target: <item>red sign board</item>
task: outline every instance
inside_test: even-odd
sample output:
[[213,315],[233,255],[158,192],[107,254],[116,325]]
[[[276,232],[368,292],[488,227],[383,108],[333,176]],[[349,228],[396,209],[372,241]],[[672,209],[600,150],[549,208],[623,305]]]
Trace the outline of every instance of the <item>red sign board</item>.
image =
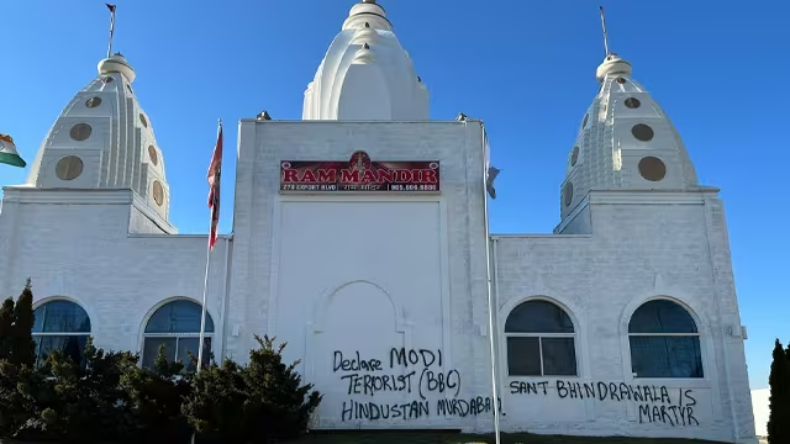
[[285,192],[379,192],[435,193],[440,191],[440,161],[415,161],[407,162],[385,161],[372,161],[364,151],[356,151],[348,161],[281,161],[280,191]]

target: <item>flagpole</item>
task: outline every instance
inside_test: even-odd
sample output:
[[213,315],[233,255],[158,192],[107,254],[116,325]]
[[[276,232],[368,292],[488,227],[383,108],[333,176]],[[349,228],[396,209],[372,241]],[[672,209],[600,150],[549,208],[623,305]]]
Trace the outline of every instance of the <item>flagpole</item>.
[[[213,249],[212,240],[212,234],[215,228],[214,225],[214,211],[209,213],[210,217],[210,224],[209,235],[207,241],[207,247],[205,269],[203,291],[201,309],[201,318],[199,338],[198,357],[198,361],[196,367],[196,373],[200,372],[202,367],[203,359],[205,335],[205,328],[207,313],[207,299],[210,264],[211,253]],[[221,119],[218,119],[218,144],[222,128],[222,124]],[[214,198],[216,206],[216,195]]]
[[106,3],[107,8],[110,10],[110,25],[108,45],[107,54],[108,59],[112,54],[112,47],[114,32],[115,15],[117,6]]
[[[207,309],[206,310],[207,300],[208,286],[210,266],[210,261],[212,249],[210,246],[211,235],[210,234],[207,243],[207,247],[205,269],[202,298],[201,309],[201,318],[199,338],[198,357],[198,361],[196,367],[196,371],[198,374],[201,370],[203,359],[205,335],[205,329]],[[210,214],[210,227],[213,227],[213,218]]]
[[607,30],[605,18],[605,14],[603,6],[599,7],[602,26],[603,35],[603,39],[605,51],[605,57],[609,55],[610,54],[609,50]]
[[[489,342],[491,365],[491,384],[493,396],[493,404],[495,444],[500,444],[501,440],[499,418],[500,414],[497,378],[497,369],[496,360],[497,360],[495,331],[496,331],[495,316],[495,309],[496,305],[492,288],[491,254],[490,250],[491,244],[491,240],[489,230],[488,197],[487,193],[488,185],[488,174],[489,162],[484,152],[483,167],[483,188],[482,192],[483,200],[484,219],[485,233],[485,247],[487,298],[489,317]],[[485,147],[487,143],[487,136],[483,130],[483,142]]]

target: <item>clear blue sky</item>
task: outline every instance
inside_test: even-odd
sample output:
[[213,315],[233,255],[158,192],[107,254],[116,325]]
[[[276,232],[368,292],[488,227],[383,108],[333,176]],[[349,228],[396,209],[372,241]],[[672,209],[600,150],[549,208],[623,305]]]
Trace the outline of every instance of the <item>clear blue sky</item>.
[[[661,1],[605,0],[611,48],[634,64],[634,77],[650,90],[676,124],[695,163],[701,184],[721,187],[728,218],[741,313],[750,335],[746,345],[753,389],[765,387],[774,337],[790,342],[790,286],[788,282],[790,241],[782,225],[790,215],[780,179],[788,174],[783,160],[789,147],[787,133],[790,69],[790,3],[774,0],[745,3],[732,1]],[[491,141],[493,162],[504,170],[498,179],[498,198],[491,206],[492,232],[550,232],[559,219],[559,188],[564,175],[567,154],[583,116],[598,88],[593,72],[604,56],[597,3],[572,0],[498,2],[473,0],[381,0],[396,31],[432,95],[432,117],[452,120],[459,111],[485,120]],[[222,231],[229,232],[232,225],[232,181],[235,169],[236,122],[266,109],[277,119],[300,119],[304,90],[355,0],[259,0],[205,1],[118,0],[115,49],[124,53],[139,75],[133,86],[153,125],[165,159],[172,199],[171,218],[183,234],[207,232],[206,172],[219,118],[227,122]],[[0,131],[12,134],[29,164],[57,115],[72,97],[96,75],[96,65],[106,52],[109,14],[102,1],[0,1],[3,29],[0,41]],[[27,171],[1,167],[0,185],[21,183]]]

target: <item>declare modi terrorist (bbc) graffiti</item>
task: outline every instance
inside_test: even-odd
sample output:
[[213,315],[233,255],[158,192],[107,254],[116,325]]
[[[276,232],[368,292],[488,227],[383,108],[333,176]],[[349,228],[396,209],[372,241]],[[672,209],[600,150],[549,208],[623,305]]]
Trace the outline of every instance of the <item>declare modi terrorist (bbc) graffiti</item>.
[[[468,396],[463,390],[463,377],[459,370],[446,367],[441,349],[421,349],[391,348],[385,356],[375,358],[364,356],[358,351],[347,352],[335,350],[332,357],[333,370],[347,399],[342,401],[341,421],[412,420],[432,417],[464,417],[493,414],[494,409],[492,396]],[[511,396],[528,395],[544,397],[555,396],[560,399],[575,400],[593,399],[597,402],[631,402],[637,405],[639,423],[658,423],[673,427],[699,426],[694,409],[697,403],[693,390],[653,385],[633,385],[622,382],[601,382],[548,381],[511,381],[507,388]],[[388,394],[400,394],[397,402],[392,402]],[[502,401],[497,399],[500,415],[507,416],[502,410]]]

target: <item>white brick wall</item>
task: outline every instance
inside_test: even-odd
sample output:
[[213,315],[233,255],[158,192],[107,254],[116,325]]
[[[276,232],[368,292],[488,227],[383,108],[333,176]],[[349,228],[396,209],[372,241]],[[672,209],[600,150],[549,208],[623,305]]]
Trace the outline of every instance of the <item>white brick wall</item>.
[[[685,427],[639,423],[635,404],[612,401],[558,399],[555,379],[549,381],[546,395],[510,395],[510,382],[530,382],[507,377],[503,341],[498,346],[503,429],[569,434],[680,436],[747,442],[755,435],[745,362],[725,224],[721,203],[710,190],[688,193],[656,192],[593,192],[589,197],[587,216],[561,231],[593,234],[496,237],[493,282],[498,299],[497,330],[514,306],[531,296],[549,297],[566,307],[576,323],[580,382],[631,382],[626,328],[629,314],[651,296],[672,296],[692,309],[701,330],[706,378],[696,381],[659,381],[674,397],[678,389],[693,389],[699,426]],[[281,278],[272,263],[280,160],[346,160],[353,151],[364,150],[375,160],[442,160],[443,228],[450,317],[436,324],[434,332],[450,350],[443,350],[464,380],[459,398],[489,397],[491,376],[487,332],[488,323],[482,171],[482,129],[479,122],[436,122],[400,123],[244,121],[240,124],[233,242],[221,239],[212,256],[208,308],[219,333],[214,350],[224,348],[226,356],[244,362],[255,334],[278,333],[269,329],[290,320],[272,318],[269,292]],[[90,316],[98,347],[139,350],[145,320],[158,305],[176,296],[201,301],[206,236],[172,236],[128,233],[155,233],[158,228],[137,209],[130,191],[43,190],[7,188],[0,216],[0,289],[3,295],[18,295],[26,278],[31,276],[37,304],[49,297],[68,297],[81,304]],[[403,423],[404,427],[442,427],[489,432],[493,427],[490,413],[473,416],[436,416],[433,405],[429,418]],[[417,348],[422,338],[413,337],[410,342]]]
[[[242,335],[228,339],[228,352],[238,359],[253,345],[251,333],[278,333],[269,330],[268,318],[275,315],[268,306],[266,294],[272,282],[284,277],[272,274],[271,252],[275,248],[271,238],[275,226],[272,221],[279,198],[279,161],[284,160],[347,160],[354,151],[365,150],[373,160],[441,160],[441,199],[445,208],[448,268],[451,318],[434,327],[436,336],[449,335],[452,363],[463,375],[464,396],[490,396],[488,340],[481,333],[487,324],[485,250],[486,235],[483,214],[482,149],[482,128],[480,122],[429,122],[407,123],[382,122],[372,123],[317,121],[309,122],[243,121],[240,126],[239,161],[237,170],[235,234],[229,324],[242,326]],[[403,422],[402,427],[443,427],[485,430],[492,429],[490,414],[473,417],[438,418],[431,406],[431,417],[411,423]],[[420,338],[411,338],[415,347],[419,347]],[[326,427],[337,427],[341,424],[321,424]],[[277,325],[293,320],[277,320]],[[378,427],[374,421],[365,426]],[[390,349],[386,348],[381,351],[386,356]],[[326,404],[339,400],[325,399]]]
[[[94,191],[15,189],[7,188],[0,218],[0,244],[3,248],[0,261],[0,293],[3,297],[16,296],[21,292],[27,277],[31,278],[36,305],[52,297],[68,298],[80,304],[89,314],[96,346],[108,349],[140,350],[144,323],[153,310],[171,298],[185,297],[201,303],[205,266],[206,236],[128,235],[132,197],[130,191]],[[225,284],[225,250],[230,243],[221,238],[212,255],[208,310],[214,321],[216,330],[221,332],[223,308],[221,302]],[[223,342],[218,337],[217,350]]]
[[[694,192],[592,192],[588,197],[591,235],[571,235],[495,237],[497,255],[495,280],[498,284],[499,323],[503,326],[508,313],[521,301],[537,296],[547,297],[565,307],[575,321],[579,378],[558,378],[567,381],[618,383],[665,386],[676,404],[679,389],[690,389],[698,404],[692,408],[700,426],[686,427],[664,423],[640,424],[637,404],[629,402],[559,399],[555,378],[507,377],[504,340],[499,348],[503,356],[500,372],[506,392],[511,382],[549,381],[547,395],[506,394],[504,410],[522,409],[532,413],[513,420],[505,416],[504,429],[554,433],[690,437],[735,442],[735,437],[744,442],[754,437],[754,427],[737,302],[735,297],[725,224],[720,202],[711,191]],[[634,380],[631,374],[627,330],[631,312],[648,299],[661,296],[673,298],[690,309],[699,324],[705,376],[702,380]]]

